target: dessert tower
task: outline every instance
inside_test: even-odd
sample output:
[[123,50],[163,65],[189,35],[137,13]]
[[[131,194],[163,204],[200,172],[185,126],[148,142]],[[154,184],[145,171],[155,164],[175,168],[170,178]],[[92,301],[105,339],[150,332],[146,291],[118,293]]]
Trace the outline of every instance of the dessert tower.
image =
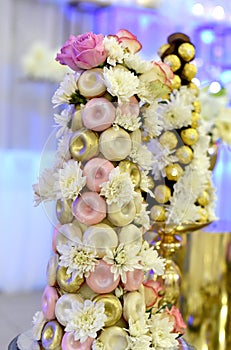
[[[47,284],[42,295],[41,310],[34,315],[30,349],[59,349],[68,350],[77,349],[110,350],[170,348],[177,348],[179,336],[184,332],[185,325],[179,311],[175,306],[161,303],[164,288],[160,281],[146,279],[151,269],[156,277],[164,273],[165,260],[158,255],[157,251],[144,240],[144,233],[150,230],[153,222],[177,217],[168,207],[178,177],[173,179],[170,187],[158,183],[166,178],[166,173],[176,173],[167,167],[168,163],[163,167],[163,156],[179,170],[183,178],[185,171],[177,162],[185,158],[185,153],[168,157],[160,151],[166,149],[172,154],[178,149],[170,118],[164,119],[163,108],[176,98],[185,100],[185,112],[194,100],[194,90],[187,91],[186,98],[181,94],[172,95],[174,75],[167,63],[142,60],[140,54],[141,44],[133,34],[126,30],[121,30],[115,35],[105,36],[91,32],[69,38],[56,58],[61,64],[69,66],[71,70],[64,78],[51,100],[59,110],[54,116],[57,129],[57,147],[53,167],[45,169],[34,186],[35,204],[54,200],[56,207],[57,223],[55,227],[52,242],[53,252],[47,267]],[[18,339],[18,347],[23,350],[28,348],[23,333]],[[183,119],[183,124],[187,126],[192,122],[189,113]],[[155,200],[155,204],[150,208],[149,199]],[[183,125],[181,119],[177,129]]]

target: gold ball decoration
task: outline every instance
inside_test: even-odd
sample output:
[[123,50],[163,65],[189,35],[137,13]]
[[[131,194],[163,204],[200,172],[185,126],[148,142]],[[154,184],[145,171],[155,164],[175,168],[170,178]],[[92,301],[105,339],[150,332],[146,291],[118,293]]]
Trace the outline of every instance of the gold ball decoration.
[[191,81],[195,76],[197,72],[197,68],[194,64],[190,63],[186,63],[184,66],[183,70],[182,71],[182,78],[186,79],[187,81]]
[[200,114],[196,112],[192,112],[191,120],[191,124],[192,128],[198,128],[199,125],[201,120],[201,116]]
[[193,45],[190,43],[186,42],[182,44],[178,47],[178,52],[180,56],[181,56],[184,61],[189,62],[195,57],[195,49]]
[[178,90],[181,86],[181,80],[180,76],[175,74],[173,79],[171,81],[171,87],[174,91],[174,89]]
[[74,159],[78,161],[86,161],[99,154],[99,141],[98,136],[95,132],[85,129],[87,130],[83,130],[75,132],[71,138],[69,148],[71,154]]
[[183,141],[185,144],[190,146],[195,144],[198,140],[199,136],[197,130],[193,128],[189,128],[182,131],[181,132],[181,137]]
[[139,187],[140,183],[141,177],[140,171],[138,165],[132,162],[133,161],[126,160],[122,160],[124,161],[120,161],[119,166],[120,169],[122,173],[126,173],[125,172],[129,173],[130,176],[133,184],[135,187],[135,189]]
[[150,216],[151,220],[160,222],[165,221],[166,217],[166,215],[164,207],[159,205],[154,205],[153,207],[152,205],[150,212]]
[[80,277],[77,276],[77,277],[73,279],[72,274],[68,274],[67,272],[67,268],[62,266],[58,266],[57,273],[57,282],[62,291],[69,293],[74,293],[78,291],[83,283],[84,283],[84,278]]
[[41,339],[43,348],[46,350],[55,350],[60,349],[62,339],[63,335],[63,330],[60,324],[56,321],[49,321],[45,326],[42,332],[42,337]]
[[71,223],[73,221],[72,206],[72,201],[70,200],[59,199],[56,203],[56,214],[57,218],[61,224]]
[[181,166],[177,163],[173,164],[169,164],[165,169],[166,173],[166,177],[169,179],[167,180],[176,181],[182,176],[183,172],[183,170]]
[[160,57],[170,48],[170,44],[164,44],[162,45],[161,45],[157,52],[157,53]]
[[105,313],[107,317],[107,319],[105,323],[105,327],[109,327],[115,325],[120,319],[122,315],[122,306],[120,301],[115,295],[111,294],[102,294],[104,295],[99,295],[94,298],[93,301],[96,303],[103,302],[104,304],[105,309]]
[[175,153],[178,158],[179,162],[186,165],[187,164],[188,164],[192,161],[193,157],[193,153],[192,149],[188,146],[182,146],[176,150],[176,153]]
[[81,113],[81,109],[79,107],[75,112],[73,116],[72,115],[71,128],[73,132],[74,132],[82,128],[83,126]]
[[204,190],[199,197],[198,196],[197,202],[203,207],[209,204],[209,200],[210,200],[208,192]]
[[171,196],[171,191],[169,187],[165,185],[159,185],[155,187],[154,192],[155,200],[159,203],[163,204],[168,202]]
[[201,104],[199,100],[198,99],[194,101],[193,104],[194,112],[200,113],[201,111]]
[[162,146],[167,146],[169,150],[175,149],[178,143],[178,140],[174,132],[170,131],[166,131],[159,137],[159,141]]
[[181,62],[178,56],[173,54],[166,56],[163,61],[164,61],[164,63],[170,66],[173,72],[177,71],[181,66]]
[[208,220],[208,213],[206,209],[202,207],[200,207],[198,211],[200,216],[199,222],[204,223],[206,223]]

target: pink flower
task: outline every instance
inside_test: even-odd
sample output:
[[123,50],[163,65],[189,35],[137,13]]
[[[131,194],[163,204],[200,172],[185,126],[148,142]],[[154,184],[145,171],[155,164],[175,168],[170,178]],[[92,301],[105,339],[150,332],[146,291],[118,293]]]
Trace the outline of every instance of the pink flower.
[[57,53],[56,60],[63,64],[68,66],[75,71],[77,71],[80,69],[90,69],[98,66],[104,62],[107,57],[107,53],[104,48],[103,43],[104,36],[101,34],[96,35],[90,32],[84,34],[76,36],[71,35],[64,45],[61,49],[61,53]]
[[176,333],[184,334],[184,329],[187,327],[178,308],[177,308],[173,305],[170,311],[167,307],[166,310],[168,315],[170,315],[170,317],[174,323],[174,327],[173,332]]
[[157,62],[153,62],[153,64],[156,70],[156,72],[158,76],[161,81],[168,86],[171,86],[171,81],[174,77],[174,74],[172,70],[169,65],[168,65],[161,61]]
[[121,43],[122,44],[124,48],[128,49],[129,52],[134,53],[135,53],[141,50],[142,46],[140,42],[137,39],[137,37],[127,30],[123,29],[121,29],[117,32],[116,36],[118,39],[119,43]]

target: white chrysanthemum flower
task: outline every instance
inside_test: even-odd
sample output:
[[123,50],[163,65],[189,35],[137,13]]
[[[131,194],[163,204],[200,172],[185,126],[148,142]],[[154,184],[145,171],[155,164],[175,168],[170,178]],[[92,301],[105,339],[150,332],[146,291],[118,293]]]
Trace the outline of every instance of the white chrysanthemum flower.
[[116,111],[116,117],[113,123],[115,126],[118,125],[123,128],[129,131],[134,131],[140,128],[141,124],[142,125],[140,116],[138,116],[134,114],[129,113],[125,114],[119,109],[121,108],[117,108]]
[[69,103],[72,94],[74,94],[77,89],[77,79],[78,75],[75,73],[67,73],[64,77],[63,81],[61,82],[59,87],[56,91],[52,98],[52,102],[54,105],[54,107],[56,107],[63,104]]
[[126,291],[122,288],[123,287],[119,285],[115,290],[114,292],[116,297],[119,298],[123,296]]
[[39,177],[38,182],[38,183],[33,185],[34,195],[34,205],[37,206],[42,202],[45,201],[49,201],[57,199],[57,195],[58,191],[56,185],[57,176],[56,169],[52,168],[53,169],[46,168]]
[[82,343],[87,340],[88,337],[95,338],[97,337],[97,332],[102,329],[104,325],[107,318],[105,311],[104,303],[100,302],[96,303],[90,300],[85,300],[84,303],[74,303],[72,308],[69,313],[68,318],[67,324],[65,328],[65,332],[74,332],[74,337],[75,341],[79,340]]
[[152,339],[150,335],[148,335],[149,329],[147,323],[149,315],[145,313],[143,316],[138,319],[139,320],[133,321],[130,317],[128,322],[129,324],[129,332],[130,336],[127,337],[128,342],[129,346],[129,349],[142,350],[146,350],[151,348],[151,341]]
[[60,194],[61,198],[70,199],[74,200],[79,194],[83,187],[85,186],[86,182],[86,178],[83,174],[81,167],[81,163],[78,162],[72,159],[65,163],[62,169],[59,169],[59,175],[57,180],[60,188]]
[[65,134],[58,140],[56,153],[55,154],[54,163],[54,167],[57,168],[63,168],[64,162],[66,162],[71,159],[71,156],[69,148],[70,140],[72,133],[68,132],[70,133]]
[[191,121],[193,106],[193,100],[195,100],[195,96],[189,91],[191,90],[186,88],[188,87],[183,87],[179,90],[174,90],[170,95],[170,100],[166,100],[167,103],[161,105],[162,112],[164,121],[164,126],[165,130],[178,129],[190,125]]
[[134,190],[134,184],[133,184],[130,176],[128,172],[121,173],[120,171],[120,167],[118,166],[111,171],[109,176],[109,180],[108,181],[101,184],[101,190],[100,195],[105,196],[107,204],[117,203],[119,207],[121,207],[126,204],[133,200],[136,193]]
[[148,148],[152,154],[153,159],[152,166],[152,172],[154,180],[159,180],[165,177],[166,173],[165,169],[167,165],[171,164],[178,161],[178,159],[175,155],[171,154],[174,153],[176,149],[172,150],[169,150],[166,146],[159,143],[158,139],[151,139],[149,143],[148,144]]
[[32,332],[34,340],[40,340],[41,338],[42,331],[44,326],[47,321],[42,311],[39,311],[34,314],[32,322],[33,324]]
[[164,126],[164,122],[163,117],[160,110],[159,104],[158,102],[154,102],[148,107],[143,108],[142,111],[144,119],[143,126],[148,135],[152,137],[156,137],[160,135],[163,130]]
[[126,274],[127,271],[132,271],[135,269],[141,269],[142,267],[139,263],[139,256],[136,256],[133,250],[128,248],[123,244],[119,244],[119,246],[114,250],[107,250],[107,251],[106,255],[102,258],[109,264],[113,266],[111,266],[111,271],[114,275],[114,280],[115,280],[120,276],[123,283],[126,283],[127,279]]
[[129,69],[134,70],[137,74],[141,74],[149,71],[153,68],[153,64],[149,61],[147,61],[141,58],[139,54],[127,54],[124,59],[124,61],[126,65]]
[[54,127],[58,128],[58,130],[56,134],[57,139],[58,138],[69,132],[70,128],[70,124],[74,110],[73,112],[73,106],[71,105],[66,108],[62,110],[61,114],[54,114],[54,120],[56,124]]
[[117,65],[115,64],[118,63],[123,63],[123,60],[125,52],[123,47],[122,46],[118,41],[116,37],[112,36],[105,36],[103,42],[104,47],[108,54],[107,61],[107,63],[113,66]]
[[176,339],[178,335],[177,333],[172,333],[172,332],[174,328],[174,322],[170,321],[170,319],[162,314],[160,313],[156,313],[158,314],[152,314],[151,317],[148,322],[149,323],[150,331],[152,338],[152,344],[154,348],[162,348],[164,349],[173,348],[178,345],[178,341]]
[[138,225],[140,225],[145,228],[145,230],[151,229],[150,228],[150,211],[147,210],[148,204],[146,203],[142,203],[140,207],[139,212],[138,210],[134,219],[134,223]]
[[128,347],[127,349],[136,350],[147,350],[151,349],[151,336],[147,335],[142,335],[138,337],[128,336],[127,335]]
[[105,350],[104,344],[99,340],[101,339],[95,339],[93,342],[92,346],[92,350]]
[[119,102],[125,101],[129,101],[130,97],[134,95],[138,92],[139,82],[139,81],[138,77],[134,75],[134,73],[129,71],[122,67],[117,66],[115,67],[109,67],[111,68],[104,67],[103,73],[105,82],[105,84],[107,87],[108,92],[113,96],[117,97]]
[[139,145],[138,148],[136,144],[132,149],[131,153],[129,155],[133,162],[138,164],[144,170],[148,171],[152,168],[153,158],[152,154],[146,145]]
[[153,246],[149,246],[148,242],[144,241],[142,245],[141,250],[139,253],[139,255],[141,258],[140,262],[143,267],[144,271],[148,271],[152,269],[157,275],[162,275],[164,274],[165,264],[165,259],[161,258],[158,254],[158,253]]
[[67,267],[67,274],[72,274],[73,278],[79,277],[82,278],[83,276],[88,277],[90,272],[94,271],[96,265],[98,261],[97,259],[97,255],[95,251],[89,247],[83,246],[78,246],[73,242],[68,241],[67,243],[62,245],[58,245],[58,250],[61,255],[59,259],[59,265],[62,266]]

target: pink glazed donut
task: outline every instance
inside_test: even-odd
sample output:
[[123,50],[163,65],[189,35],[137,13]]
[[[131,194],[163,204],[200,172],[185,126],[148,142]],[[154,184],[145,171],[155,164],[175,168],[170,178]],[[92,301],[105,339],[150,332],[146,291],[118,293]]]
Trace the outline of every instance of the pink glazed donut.
[[84,224],[89,225],[93,225],[98,223],[102,221],[106,216],[106,204],[105,200],[101,197],[100,197],[98,193],[94,192],[85,192],[80,196],[82,197],[77,197],[73,203],[72,207],[73,213],[77,220]]
[[105,98],[101,97],[102,98],[93,98],[87,102],[85,106],[82,110],[82,120],[85,127],[91,130],[96,131],[102,131],[110,127],[114,121],[116,116],[116,110],[112,103]]
[[98,264],[96,266],[94,271],[90,273],[89,277],[86,278],[86,282],[89,287],[95,292],[101,294],[109,293],[115,289],[118,285],[120,280],[119,276],[115,281],[114,279],[114,275],[111,271],[111,265],[107,264],[104,260],[99,260]]
[[89,337],[87,339],[85,342],[81,343],[79,340],[77,341],[74,340],[74,332],[67,332],[69,333],[65,333],[63,337],[61,347],[62,345],[62,350],[90,350],[94,339]]
[[135,269],[132,271],[127,271],[126,274],[127,281],[126,282],[124,285],[124,289],[127,291],[134,291],[139,289],[144,279],[144,274],[143,270],[139,269]]
[[112,163],[106,159],[102,158],[92,158],[92,159],[88,161],[84,167],[83,171],[83,175],[86,176],[86,184],[89,189],[93,191],[100,192],[101,189],[100,185],[103,183],[108,181],[110,172],[114,169],[114,167]]
[[56,289],[56,288],[50,286],[46,286],[42,296],[41,302],[42,306],[42,310],[45,318],[50,321],[51,320],[55,319],[55,306],[58,299],[58,293]]

